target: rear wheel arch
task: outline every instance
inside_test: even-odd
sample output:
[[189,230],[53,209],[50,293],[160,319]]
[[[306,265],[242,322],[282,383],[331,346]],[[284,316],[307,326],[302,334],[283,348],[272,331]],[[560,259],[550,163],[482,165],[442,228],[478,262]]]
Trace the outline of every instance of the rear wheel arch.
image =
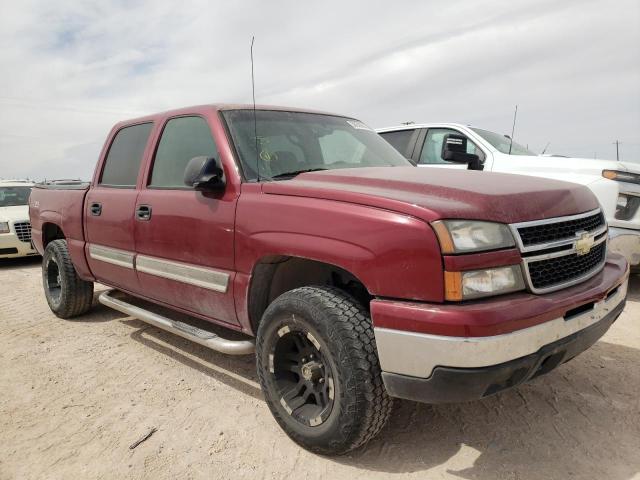
[[373,297],[361,280],[353,274],[340,266],[303,257],[282,255],[270,255],[261,258],[254,266],[251,277],[247,299],[248,305],[248,312],[253,332],[256,333],[260,322],[264,313],[270,304],[283,293],[301,287],[315,285],[322,285],[334,287],[346,292],[357,300],[368,310],[370,301]]

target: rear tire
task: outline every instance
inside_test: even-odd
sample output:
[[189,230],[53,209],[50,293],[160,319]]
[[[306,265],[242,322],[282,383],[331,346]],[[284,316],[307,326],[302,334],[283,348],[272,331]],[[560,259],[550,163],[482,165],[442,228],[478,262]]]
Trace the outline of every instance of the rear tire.
[[282,294],[267,308],[257,332],[256,352],[258,376],[268,405],[276,420],[290,438],[303,447],[315,453],[335,455],[344,454],[364,444],[376,436],[386,423],[392,408],[392,400],[387,394],[382,381],[372,325],[367,310],[347,293],[333,287],[302,287]]
[[43,284],[46,299],[52,312],[59,317],[65,319],[80,315],[87,312],[92,307],[94,283],[82,280],[78,276],[71,260],[68,250],[66,240],[57,239],[50,242],[45,249],[42,266]]

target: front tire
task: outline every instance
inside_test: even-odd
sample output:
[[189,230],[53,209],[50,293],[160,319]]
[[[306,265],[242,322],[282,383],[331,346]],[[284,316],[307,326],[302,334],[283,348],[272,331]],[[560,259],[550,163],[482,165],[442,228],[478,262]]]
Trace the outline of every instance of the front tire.
[[274,417],[289,437],[303,447],[315,453],[336,455],[346,453],[364,444],[376,436],[384,426],[391,412],[392,400],[387,394],[382,381],[372,325],[367,311],[347,293],[333,287],[302,287],[282,294],[267,308],[257,332],[256,352],[258,376],[268,405]]
[[66,240],[52,240],[47,246],[44,253],[42,266],[43,284],[46,299],[52,312],[60,318],[66,319],[86,313],[92,307],[94,284],[81,279],[77,274],[70,257]]

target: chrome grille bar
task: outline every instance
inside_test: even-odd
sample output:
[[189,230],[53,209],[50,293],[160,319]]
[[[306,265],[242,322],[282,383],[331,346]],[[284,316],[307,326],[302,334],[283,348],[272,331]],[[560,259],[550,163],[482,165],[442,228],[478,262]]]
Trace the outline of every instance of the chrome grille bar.
[[[585,281],[601,271],[606,260],[606,243],[608,239],[607,232],[608,228],[600,209],[596,209],[581,214],[513,224],[509,225],[522,255],[522,268],[527,286],[532,293],[541,294],[565,288]],[[522,241],[521,230],[536,226],[549,227],[551,232],[567,231],[562,237],[556,240],[527,245]],[[536,268],[541,267],[543,271],[551,271],[559,265],[574,268],[576,272],[574,276],[549,285],[547,281],[532,277],[531,265],[536,263]],[[599,214],[599,225],[589,230],[579,229],[586,222],[575,222],[582,219],[594,223],[588,219]],[[594,240],[586,254],[577,247],[585,235]],[[593,256],[585,262],[583,256],[593,252],[597,248],[596,256],[602,256],[594,267],[583,271],[593,260]],[[541,262],[548,262],[548,265],[540,265]],[[604,242],[605,248],[599,248]],[[573,260],[565,257],[574,256]],[[553,233],[545,235],[553,236]]]

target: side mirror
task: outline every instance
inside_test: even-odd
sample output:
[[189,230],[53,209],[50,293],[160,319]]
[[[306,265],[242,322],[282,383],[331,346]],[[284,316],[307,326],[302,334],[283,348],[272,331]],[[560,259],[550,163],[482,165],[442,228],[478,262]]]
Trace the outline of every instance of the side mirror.
[[225,185],[224,171],[218,158],[212,157],[200,156],[192,158],[188,163],[184,175],[184,183],[188,186],[192,187],[197,190],[204,191],[214,191],[223,189]]
[[479,169],[480,163],[479,156],[474,154],[467,153],[467,139],[464,135],[450,134],[445,134],[441,154],[442,159],[451,162],[469,164],[469,169]]

